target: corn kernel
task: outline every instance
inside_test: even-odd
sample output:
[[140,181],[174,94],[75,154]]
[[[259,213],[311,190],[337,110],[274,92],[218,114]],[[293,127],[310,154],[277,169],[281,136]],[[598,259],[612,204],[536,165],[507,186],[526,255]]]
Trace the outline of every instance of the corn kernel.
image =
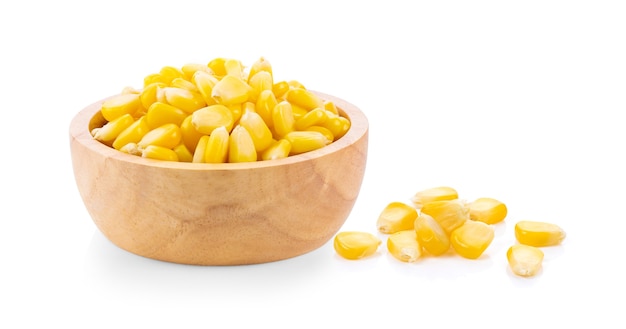
[[515,235],[518,242],[527,245],[537,247],[542,247],[558,245],[565,239],[566,235],[565,231],[557,225],[552,223],[525,220],[523,221],[519,221],[515,226]]
[[204,163],[205,161],[206,150],[210,136],[208,135],[203,135],[198,141],[195,149],[194,150],[192,161],[194,163]]
[[273,93],[277,99],[282,99],[290,88],[289,83],[285,81],[281,81],[273,84],[272,91]]
[[198,90],[198,92],[203,98],[206,104],[209,105],[217,104],[217,101],[212,97],[213,87],[220,81],[216,77],[204,71],[197,71],[193,76],[192,80]]
[[494,230],[491,225],[477,221],[467,220],[464,224],[454,230],[451,235],[450,239],[451,245],[458,255],[470,259],[476,259],[480,257],[494,239]]
[[230,132],[234,124],[233,112],[227,107],[220,104],[216,104],[198,110],[193,113],[192,116],[191,122],[196,130],[200,133],[210,135],[214,129],[223,126]]
[[248,100],[249,95],[251,91],[251,87],[240,78],[231,75],[227,75],[222,78],[212,89],[211,97],[215,99],[219,104],[230,105],[228,104],[242,103]]
[[192,92],[188,90],[180,88],[170,87],[166,87],[162,89],[164,93],[165,99],[167,103],[180,109],[188,113],[192,113],[197,110],[206,106],[204,99],[199,93]]
[[291,104],[285,101],[280,101],[274,108],[272,112],[272,117],[274,137],[278,138],[282,138],[288,133],[295,129],[295,120],[293,116],[292,108]]
[[131,142],[119,148],[119,151],[126,153],[131,155],[140,156],[142,155],[142,151],[141,151],[136,143],[133,143]]
[[320,123],[320,125],[330,130],[335,137],[335,141],[340,138],[347,133],[351,125],[350,121],[347,118],[339,116],[329,116],[326,120]]
[[311,92],[301,87],[292,88],[287,92],[286,96],[286,100],[293,104],[301,107],[308,111],[318,107],[322,109],[324,105],[322,100],[318,96]]
[[308,152],[319,149],[331,143],[322,133],[314,131],[292,131],[283,136],[291,145],[290,155],[295,155]]
[[134,121],[133,117],[129,114],[125,114],[112,121],[108,122],[95,133],[93,137],[97,140],[111,147],[114,141],[119,135],[122,132],[130,126],[131,126]]
[[272,114],[275,107],[278,103],[274,95],[271,91],[263,90],[259,95],[256,102],[255,107],[255,111],[262,117],[264,121],[270,129],[273,128],[273,123]]
[[238,60],[234,59],[226,59],[224,62],[224,68],[226,72],[226,75],[235,77],[239,79],[243,78],[243,67],[242,63]]
[[168,86],[160,81],[156,83],[152,83],[148,85],[141,91],[140,96],[140,101],[143,107],[147,109],[154,103],[157,101],[157,93],[159,89]]
[[410,263],[415,262],[422,256],[422,248],[417,239],[416,232],[413,230],[405,230],[392,233],[387,240],[387,249],[393,257],[403,262],[408,262]]
[[484,222],[488,224],[495,224],[503,221],[507,214],[507,208],[505,204],[495,199],[491,198],[479,198],[474,201],[468,204],[469,212],[470,219]]
[[339,112],[334,102],[325,100],[324,102],[323,100],[324,105],[323,108],[333,114],[338,115],[339,115]]
[[227,74],[225,66],[226,59],[224,58],[213,58],[207,65],[216,76],[222,77],[226,75]]
[[167,85],[166,79],[162,77],[159,73],[153,73],[144,77],[144,88],[149,85],[155,83],[161,83]]
[[204,163],[223,163],[227,162],[228,158],[229,138],[229,133],[225,127],[221,126],[213,130],[212,134],[208,138],[204,154]]
[[258,113],[248,110],[244,112],[239,121],[239,124],[245,128],[250,134],[253,140],[255,148],[257,152],[261,152],[271,145],[272,141],[272,133],[265,123],[262,118]]
[[380,213],[376,224],[377,228],[381,233],[390,234],[400,231],[414,229],[414,223],[418,215],[416,209],[401,202],[391,202]]
[[420,213],[414,223],[414,229],[416,232],[417,239],[421,246],[432,255],[437,256],[444,254],[450,249],[450,241],[447,233],[443,229],[439,223],[433,219],[433,217],[424,213]]
[[542,266],[544,254],[539,248],[521,244],[512,246],[507,251],[507,258],[509,266],[513,273],[519,276],[528,277],[534,276],[538,273]]
[[284,139],[279,140],[274,142],[266,149],[261,153],[261,160],[271,160],[280,159],[288,157],[291,149],[291,145],[288,141]]
[[[328,117],[326,110],[320,108],[316,108],[306,113],[295,122],[295,129],[300,130],[304,130],[309,127],[316,125],[320,125],[321,123],[325,122]],[[332,140],[335,138],[331,139]]]
[[153,129],[167,123],[173,123],[180,126],[184,120],[188,115],[188,113],[178,108],[168,104],[159,102],[155,102],[149,107],[145,116],[147,125]]
[[266,72],[270,74],[270,76],[273,76],[273,73],[271,63],[263,57],[261,57],[261,58],[254,62],[250,68],[250,70],[248,74],[248,83],[250,83],[250,79],[260,72]]
[[307,128],[306,127],[305,131],[316,131],[322,134],[330,141],[334,141],[336,139],[335,138],[331,131],[324,127],[318,126],[311,126]]
[[229,141],[228,162],[232,163],[241,162],[250,162],[257,161],[257,154],[255,149],[254,142],[247,129],[240,125],[237,125],[232,131],[230,135]]
[[181,143],[172,150],[176,153],[179,162],[192,162],[193,160],[193,155],[190,150],[186,147],[184,143]]
[[337,253],[344,258],[352,260],[356,260],[373,255],[375,253],[382,242],[379,238],[368,232],[349,231],[345,231],[337,234],[334,239],[333,246]]
[[122,95],[115,96],[104,101],[101,108],[101,112],[104,118],[109,122],[114,120],[126,114],[134,114],[139,108],[141,103],[139,94],[120,94]]
[[145,149],[147,146],[152,145],[161,146],[170,149],[172,149],[178,145],[181,141],[181,132],[180,127],[171,123],[166,124],[151,130],[143,136],[141,140],[137,144],[141,149]]
[[267,90],[271,91],[273,86],[273,78],[269,72],[262,71],[259,72],[249,79],[249,84],[251,88],[249,96],[249,101],[256,102],[258,96],[262,91]]
[[214,74],[212,70],[206,65],[205,64],[193,63],[187,63],[182,66],[181,69],[184,75],[186,80],[193,81],[193,76],[194,76],[196,72],[201,71],[209,74],[212,75]]
[[147,125],[145,116],[144,116],[133,122],[130,126],[120,133],[112,144],[113,148],[120,150],[124,146],[129,143],[138,143],[146,133],[150,131],[150,127]]
[[198,93],[200,92],[196,85],[192,82],[188,80],[185,78],[175,78],[170,84],[171,87],[183,89],[187,90],[194,93]]
[[177,78],[182,78],[184,77],[184,73],[179,69],[175,67],[169,66],[166,66],[162,67],[159,73],[161,79],[165,84],[170,85],[173,80]]
[[192,122],[193,114],[187,116],[183,121],[180,126],[181,130],[182,140],[186,147],[190,150],[195,150],[199,140],[204,134],[197,131]]
[[433,217],[442,227],[448,235],[457,228],[464,224],[466,220],[469,220],[469,212],[465,204],[459,200],[444,200],[440,201],[434,201],[424,204],[421,209],[421,213],[427,214]]
[[444,186],[426,189],[418,192],[411,198],[411,200],[417,208],[421,208],[425,204],[429,202],[435,201],[450,200],[458,199],[458,194],[456,190],[450,187]]
[[149,145],[142,150],[142,157],[147,158],[166,161],[178,161],[178,157],[176,153],[171,149],[156,145]]

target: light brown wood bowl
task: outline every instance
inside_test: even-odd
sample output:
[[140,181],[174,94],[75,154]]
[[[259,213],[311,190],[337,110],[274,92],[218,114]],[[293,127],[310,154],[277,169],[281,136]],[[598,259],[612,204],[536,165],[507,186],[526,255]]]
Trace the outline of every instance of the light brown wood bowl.
[[322,98],[333,102],[352,123],[346,135],[321,149],[283,159],[245,163],[207,164],[172,162],[148,159],[120,152],[93,139],[90,130],[104,123],[100,110],[103,100],[91,104],[76,115],[70,124],[70,146],[75,178],[80,195],[96,226],[112,243],[127,251],[148,258],[176,263],[202,265],[236,265],[262,263],[287,259],[307,253],[321,247],[337,233],[349,215],[359,193],[366,165],[368,138],[368,121],[364,114],[355,106],[339,98],[316,92]]

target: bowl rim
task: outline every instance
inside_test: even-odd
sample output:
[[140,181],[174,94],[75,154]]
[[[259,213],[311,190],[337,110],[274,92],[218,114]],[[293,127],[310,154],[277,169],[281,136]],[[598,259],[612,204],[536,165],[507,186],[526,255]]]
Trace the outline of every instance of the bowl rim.
[[101,105],[105,100],[117,96],[114,95],[104,98],[87,106],[77,113],[71,121],[69,130],[71,142],[77,142],[94,152],[101,154],[106,157],[129,163],[150,167],[189,170],[194,171],[208,171],[241,170],[291,165],[332,154],[357,142],[367,134],[369,129],[369,122],[364,113],[356,106],[340,98],[314,90],[310,90],[324,100],[333,102],[341,114],[349,119],[351,126],[344,136],[326,146],[319,149],[296,155],[289,156],[281,159],[235,163],[198,163],[167,161],[146,158],[121,152],[94,139],[89,130],[89,125],[96,116],[100,114]]

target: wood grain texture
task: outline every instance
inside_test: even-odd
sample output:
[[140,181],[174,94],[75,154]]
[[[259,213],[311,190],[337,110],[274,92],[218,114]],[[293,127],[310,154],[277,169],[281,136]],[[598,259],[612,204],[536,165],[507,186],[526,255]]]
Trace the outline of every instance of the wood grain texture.
[[77,114],[70,124],[70,147],[76,183],[85,206],[99,230],[114,244],[137,255],[169,262],[200,265],[232,265],[262,263],[291,258],[317,249],[334,236],[348,217],[359,193],[366,165],[368,140],[368,120],[357,107],[341,99],[321,93],[316,93],[324,99],[331,100],[351,122],[351,128],[342,138],[321,149],[280,160],[247,163],[201,164],[159,161],[126,154],[106,146],[93,139],[89,131],[104,121],[99,111],[103,100],[90,105]]

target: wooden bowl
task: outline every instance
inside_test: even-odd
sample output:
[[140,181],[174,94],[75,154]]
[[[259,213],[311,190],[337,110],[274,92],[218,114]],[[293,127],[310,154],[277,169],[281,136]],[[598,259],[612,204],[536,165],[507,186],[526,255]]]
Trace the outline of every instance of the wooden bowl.
[[88,106],[74,117],[70,126],[70,146],[76,184],[86,208],[99,230],[115,245],[132,253],[149,258],[176,263],[202,265],[233,265],[263,263],[291,258],[319,248],[335,235],[344,223],[352,209],[360,190],[366,164],[368,140],[368,121],[364,114],[355,106],[339,98],[316,92],[321,98],[332,101],[351,122],[351,128],[343,137],[321,149],[283,159],[245,163],[208,164],[172,162],[148,159],[120,152],[93,139],[89,131],[105,122],[100,112],[102,100]]

